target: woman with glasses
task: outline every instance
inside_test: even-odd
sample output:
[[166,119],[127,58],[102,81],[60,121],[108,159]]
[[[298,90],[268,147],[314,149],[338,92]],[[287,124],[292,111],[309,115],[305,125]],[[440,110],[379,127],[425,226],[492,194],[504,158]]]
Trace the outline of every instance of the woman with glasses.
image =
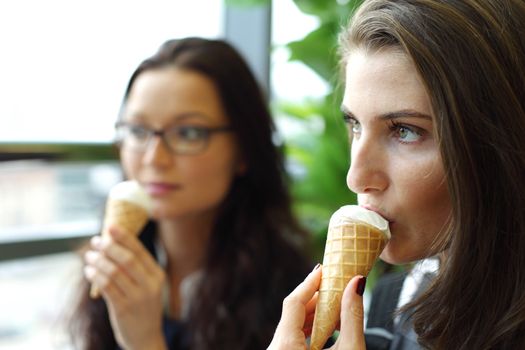
[[[245,62],[233,48],[223,41],[189,38],[169,41],[162,45],[156,54],[142,62],[132,75],[126,91],[116,131],[122,166],[126,177],[140,182],[153,199],[152,219],[138,238],[130,237],[113,228],[110,239],[94,238],[85,256],[84,287],[71,327],[74,337],[83,349],[265,349],[278,322],[281,301],[307,273],[309,264],[304,253],[306,236],[292,216],[282,155],[272,142],[274,126],[265,100]],[[96,285],[102,293],[103,299],[93,300],[88,297],[88,283]]]
[[[381,256],[383,260],[395,264],[404,264],[423,260],[428,268],[418,263],[395,295],[400,301],[389,310],[387,292],[374,295],[370,309],[382,312],[386,327],[363,330],[363,277],[357,276],[351,280],[343,294],[339,339],[332,349],[344,350],[377,349],[401,350],[424,349],[454,350],[509,349],[525,349],[525,2],[521,0],[365,0],[340,37],[342,63],[345,70],[345,90],[341,108],[351,142],[351,162],[347,179],[347,186],[358,195],[359,204],[377,212],[388,220],[392,236]],[[312,299],[319,286],[322,269],[317,269],[285,300],[281,322],[270,349],[303,350],[315,303]],[[382,280],[382,291],[395,288],[396,281]],[[383,343],[372,346],[370,340],[373,335],[382,337]],[[416,285],[411,280],[419,269],[419,276]],[[384,309],[377,310],[378,301]]]

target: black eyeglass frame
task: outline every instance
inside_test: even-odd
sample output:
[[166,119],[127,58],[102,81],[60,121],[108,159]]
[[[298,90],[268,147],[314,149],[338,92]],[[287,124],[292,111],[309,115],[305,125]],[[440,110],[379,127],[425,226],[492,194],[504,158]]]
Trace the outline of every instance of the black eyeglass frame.
[[[124,127],[125,128],[139,127],[148,133],[147,141],[142,152],[147,148],[152,139],[156,136],[160,138],[168,150],[173,154],[191,155],[200,153],[208,147],[210,138],[214,134],[224,132],[230,132],[234,129],[229,125],[219,126],[215,127],[199,126],[175,126],[165,129],[153,129],[144,126],[122,121],[119,121],[114,125],[118,136],[118,130]],[[190,128],[198,130],[202,134],[203,140],[202,146],[200,148],[190,152],[187,152],[174,149],[167,140],[165,136],[167,132],[170,132],[176,130],[186,129]],[[116,141],[121,147],[125,140],[124,137],[119,138],[117,135]]]

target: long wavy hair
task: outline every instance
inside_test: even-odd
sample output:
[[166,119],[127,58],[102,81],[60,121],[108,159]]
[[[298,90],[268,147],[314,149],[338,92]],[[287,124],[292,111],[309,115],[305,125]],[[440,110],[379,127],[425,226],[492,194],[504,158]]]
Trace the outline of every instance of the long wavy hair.
[[521,0],[372,0],[364,2],[340,37],[342,64],[352,50],[359,48],[372,51],[384,48],[400,49],[411,59],[424,83],[432,105],[435,128],[444,165],[452,204],[452,220],[446,231],[435,240],[444,256],[437,278],[425,294],[411,305],[412,319],[421,345],[433,349],[525,349],[525,2]]
[[[304,277],[309,269],[307,235],[293,217],[282,151],[272,143],[275,130],[265,97],[248,67],[237,51],[224,41],[196,38],[166,41],[156,54],[142,62],[131,76],[124,98],[124,105],[137,77],[144,72],[169,66],[201,73],[214,83],[237,139],[243,158],[247,164],[246,173],[235,179],[225,200],[221,205],[220,212],[212,233],[204,269],[203,283],[197,291],[187,324],[191,349],[265,349],[270,342],[279,319],[282,300]],[[116,345],[104,301],[90,299],[85,285],[71,327],[71,332],[82,344],[84,349],[113,349]]]

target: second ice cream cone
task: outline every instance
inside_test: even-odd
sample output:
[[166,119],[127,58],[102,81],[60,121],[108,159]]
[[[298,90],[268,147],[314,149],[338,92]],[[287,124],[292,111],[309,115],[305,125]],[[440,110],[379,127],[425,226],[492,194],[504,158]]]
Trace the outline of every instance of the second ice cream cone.
[[[138,235],[148,220],[148,212],[143,207],[131,202],[123,200],[117,200],[109,199],[107,203],[102,231],[102,236],[106,236],[110,233],[108,231],[111,226],[117,227],[129,234]],[[93,285],[90,290],[90,298],[98,298],[100,295],[100,291]]]
[[110,226],[115,226],[120,228],[130,234],[138,234],[147,222],[149,216],[147,210],[136,204],[125,200],[111,199],[107,202],[103,228],[102,233],[106,235]]
[[[134,181],[124,181],[114,186],[110,192],[106,205],[104,220],[102,230],[102,236],[107,236],[109,228],[113,226],[119,228],[128,234],[138,235],[147,222],[151,208],[151,203],[149,197],[138,183]],[[93,298],[98,298],[101,292],[93,285],[90,290],[90,296]]]

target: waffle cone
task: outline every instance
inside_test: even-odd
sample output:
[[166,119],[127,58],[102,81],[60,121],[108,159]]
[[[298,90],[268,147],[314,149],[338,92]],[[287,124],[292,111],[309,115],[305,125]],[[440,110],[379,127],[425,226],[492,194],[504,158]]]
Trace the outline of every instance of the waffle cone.
[[381,231],[372,226],[365,223],[351,223],[340,225],[329,228],[324,254],[322,276],[314,319],[310,346],[310,350],[320,350],[334,331],[340,319],[341,301],[344,289],[352,277],[356,275],[367,276],[372,267],[387,243],[387,239]]
[[148,220],[148,212],[142,207],[134,203],[128,201],[109,199],[106,205],[106,208],[102,234],[107,236],[110,225],[118,227],[128,234],[138,235]]
[[[109,199],[106,205],[104,221],[102,231],[103,236],[109,235],[109,227],[117,227],[124,231],[126,234],[138,235],[148,220],[148,212],[143,207],[129,201]],[[93,298],[98,298],[100,294],[99,290],[95,287],[93,285],[90,291],[90,296]]]

